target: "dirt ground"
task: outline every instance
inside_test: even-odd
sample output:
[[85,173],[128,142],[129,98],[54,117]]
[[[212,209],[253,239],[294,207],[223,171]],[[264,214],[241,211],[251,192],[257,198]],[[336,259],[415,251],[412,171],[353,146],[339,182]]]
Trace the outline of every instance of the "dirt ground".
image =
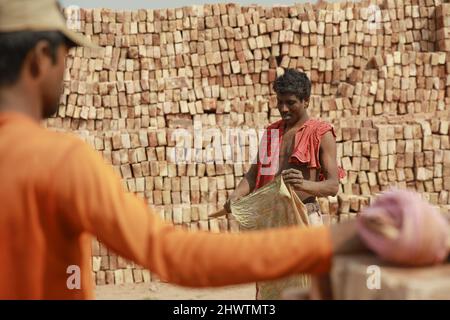
[[255,284],[251,284],[210,289],[197,289],[185,288],[164,283],[156,282],[151,283],[130,284],[116,285],[107,285],[97,286],[95,292],[97,300],[143,300],[147,299],[154,300],[242,300],[255,300]]

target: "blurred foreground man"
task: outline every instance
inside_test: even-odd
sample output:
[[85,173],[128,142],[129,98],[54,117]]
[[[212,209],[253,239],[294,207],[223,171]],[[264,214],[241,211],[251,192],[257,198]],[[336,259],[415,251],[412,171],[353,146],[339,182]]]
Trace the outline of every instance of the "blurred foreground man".
[[[306,273],[320,274],[329,271],[333,253],[342,251],[349,241],[355,239],[354,224],[344,224],[332,229],[326,227],[312,228],[287,228],[273,231],[248,233],[244,235],[183,231],[165,223],[147,207],[144,201],[124,191],[119,178],[97,153],[75,136],[48,131],[39,125],[40,121],[55,113],[58,107],[66,56],[69,48],[78,45],[90,45],[86,39],[69,31],[55,1],[49,0],[0,0],[0,299],[93,299],[93,284],[91,276],[91,237],[95,236],[118,254],[151,270],[167,281],[184,286],[218,286],[273,279],[291,274]],[[70,289],[67,284],[73,265],[81,269],[81,289]]]

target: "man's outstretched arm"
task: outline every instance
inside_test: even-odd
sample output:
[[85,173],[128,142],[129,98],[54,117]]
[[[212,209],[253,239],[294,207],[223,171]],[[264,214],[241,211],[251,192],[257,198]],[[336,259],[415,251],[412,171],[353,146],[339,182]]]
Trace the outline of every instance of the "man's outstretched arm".
[[218,286],[266,280],[298,273],[310,273],[319,274],[329,271],[332,255],[332,243],[330,229],[326,227],[312,228],[300,228],[296,227],[241,234],[214,234],[206,232],[191,232],[182,230],[165,223],[141,200],[134,195],[123,190],[120,180],[109,166],[104,163],[100,156],[86,145],[80,142],[70,152],[60,166],[57,174],[62,177],[55,185],[55,192],[58,198],[65,225],[73,226],[77,232],[89,232],[118,254],[151,270],[167,281],[186,286]]

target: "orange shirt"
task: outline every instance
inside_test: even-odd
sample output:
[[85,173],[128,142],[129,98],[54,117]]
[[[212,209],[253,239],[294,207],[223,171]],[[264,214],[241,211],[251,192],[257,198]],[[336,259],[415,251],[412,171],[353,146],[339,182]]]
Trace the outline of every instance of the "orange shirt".
[[[93,282],[91,276],[91,240],[93,235],[116,253],[149,269],[165,280],[184,286],[218,286],[272,279],[294,273],[321,273],[329,270],[331,261],[332,249],[329,229],[325,227],[306,229],[297,227],[241,234],[214,234],[206,232],[191,232],[178,229],[164,222],[148,208],[144,201],[123,190],[120,180],[111,167],[105,164],[101,156],[75,136],[48,131],[29,118],[18,113],[0,113],[0,299],[80,299],[93,298]],[[71,289],[67,288],[68,268],[71,264],[79,266],[81,271],[81,289]]]

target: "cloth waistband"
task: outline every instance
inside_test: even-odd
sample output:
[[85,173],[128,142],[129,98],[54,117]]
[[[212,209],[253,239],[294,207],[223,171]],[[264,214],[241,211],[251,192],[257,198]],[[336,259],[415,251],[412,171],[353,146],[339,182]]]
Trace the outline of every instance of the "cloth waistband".
[[309,197],[302,201],[304,204],[311,203],[317,203],[317,201],[316,197],[312,196],[310,197]]
[[320,213],[320,206],[318,202],[317,201],[315,202],[305,203],[305,207],[306,207],[308,213],[316,212]]

